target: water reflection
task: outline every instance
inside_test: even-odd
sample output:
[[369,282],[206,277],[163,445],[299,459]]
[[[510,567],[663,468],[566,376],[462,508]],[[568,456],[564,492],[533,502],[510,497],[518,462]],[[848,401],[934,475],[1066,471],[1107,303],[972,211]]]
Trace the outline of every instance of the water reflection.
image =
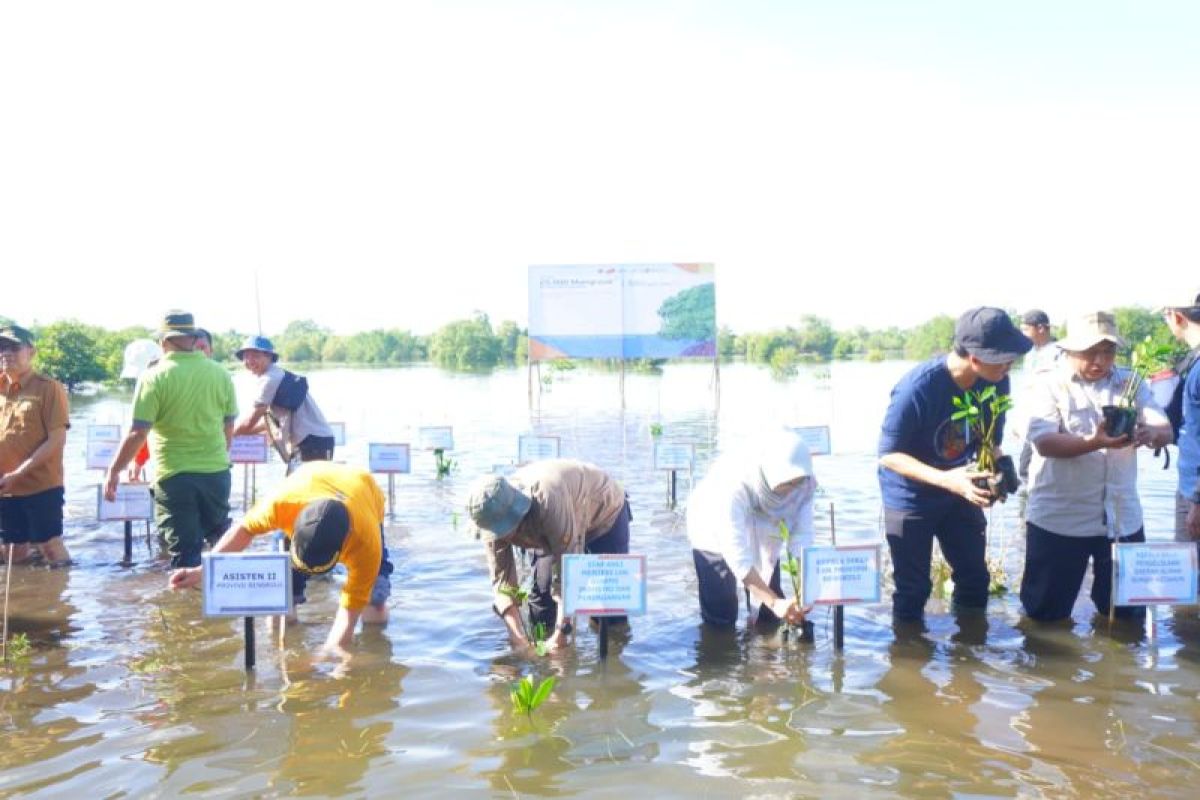
[[[1014,596],[995,601],[985,621],[957,620],[931,602],[926,629],[896,637],[886,602],[847,611],[846,650],[833,652],[828,614],[818,613],[815,644],[782,643],[777,632],[711,630],[698,625],[694,571],[680,518],[690,487],[685,475],[679,481],[680,509],[666,508],[666,476],[654,471],[650,423],[662,423],[664,438],[696,442],[698,478],[714,455],[777,423],[833,425],[834,456],[818,458],[822,511],[836,502],[839,540],[880,541],[873,447],[887,393],[907,364],[837,364],[819,381],[804,367],[794,380],[779,382],[757,368],[723,367],[721,411],[711,409],[711,365],[671,365],[659,376],[627,375],[625,412],[620,410],[616,375],[579,370],[555,383],[531,415],[523,370],[460,377],[430,369],[313,371],[309,382],[351,438],[338,457],[365,464],[367,441],[409,441],[415,425],[454,424],[459,469],[439,482],[428,453],[413,452],[413,474],[396,477],[396,515],[386,533],[395,557],[393,617],[386,630],[363,633],[348,665],[312,659],[336,602],[336,585],[318,585],[281,651],[260,622],[257,671],[242,671],[241,622],[201,619],[197,595],[168,593],[159,559],[147,557],[140,528],[134,567],[119,569],[120,527],[93,524],[96,474],[84,469],[82,443],[87,421],[120,422],[126,407],[112,398],[77,403],[67,453],[69,546],[80,565],[62,573],[20,569],[13,575],[13,626],[34,640],[34,653],[23,670],[0,670],[0,793],[52,796],[497,796],[605,796],[632,791],[655,797],[927,796],[1192,797],[1200,756],[1200,609],[1159,609],[1154,635],[1080,616],[1061,628],[1025,627]],[[515,458],[519,432],[562,436],[563,456],[584,457],[620,477],[634,506],[630,549],[648,555],[650,612],[614,635],[608,663],[597,664],[595,632],[584,630],[569,656],[534,663],[512,657],[489,606],[485,559],[461,518],[462,494],[472,478]],[[1149,538],[1171,539],[1174,480],[1151,465],[1139,476]],[[508,684],[529,670],[559,676],[559,686],[531,722],[511,710]],[[1015,504],[992,511],[992,536],[1019,530]],[[1012,586],[1017,586],[1023,554],[1019,534],[1005,553]],[[257,473],[260,492],[279,477],[273,465]]]

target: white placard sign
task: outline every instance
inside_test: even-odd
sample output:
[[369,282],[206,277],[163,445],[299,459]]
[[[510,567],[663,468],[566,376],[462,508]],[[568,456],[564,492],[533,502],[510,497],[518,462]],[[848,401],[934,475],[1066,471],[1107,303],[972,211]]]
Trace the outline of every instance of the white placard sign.
[[1197,551],[1194,543],[1157,542],[1153,543],[1128,543],[1115,545],[1116,590],[1114,602],[1118,606],[1141,605],[1193,605],[1198,602],[1197,583]]
[[560,457],[561,447],[560,436],[543,436],[528,434],[519,435],[518,462],[522,464],[545,459],[555,459]]
[[255,464],[266,463],[268,459],[268,441],[266,436],[261,434],[238,435],[232,438],[229,454],[231,462],[237,464]]
[[850,546],[821,546],[805,547],[802,554],[803,570],[803,601],[805,605],[838,605],[880,602],[881,588],[880,545],[854,545]]
[[646,612],[646,582],[645,555],[585,554],[567,554],[562,557],[562,583],[565,614],[610,615],[640,615]]
[[454,449],[454,443],[452,430],[451,426],[431,426],[418,428],[419,449],[430,451],[439,450],[449,451]]
[[329,422],[328,424],[333,434],[335,447],[344,447],[346,443],[346,430],[344,422]]
[[832,451],[831,444],[830,430],[829,426],[810,426],[792,428],[793,431],[799,435],[809,449],[811,455],[830,455]]
[[97,487],[97,520],[103,521],[148,520],[153,517],[153,503],[148,484],[136,483],[134,484],[118,484],[115,498],[112,502],[105,500],[103,485]]
[[203,612],[205,617],[218,617],[280,615],[289,613],[292,607],[291,568],[288,553],[205,553],[202,557],[202,574]]
[[410,473],[410,448],[408,443],[370,443],[369,448],[369,470],[374,473]]
[[86,468],[91,469],[107,469],[119,447],[121,439],[121,427],[117,425],[106,424],[102,425],[88,425],[87,431],[86,452]]
[[656,470],[683,470],[690,471],[694,468],[695,456],[695,445],[691,443],[669,443],[655,441],[654,446],[654,466]]

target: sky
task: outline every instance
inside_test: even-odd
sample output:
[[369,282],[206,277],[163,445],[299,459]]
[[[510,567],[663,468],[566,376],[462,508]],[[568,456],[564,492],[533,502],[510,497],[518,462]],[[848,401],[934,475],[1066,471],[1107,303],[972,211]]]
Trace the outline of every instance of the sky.
[[289,320],[310,318],[340,334],[387,326],[425,333],[477,311],[526,324],[529,265],[684,262],[715,263],[719,323],[740,332],[767,330],[817,313],[839,328],[905,326],[977,305],[1046,309],[1053,319],[1116,305],[1160,306],[1200,285],[1200,2],[1078,0],[900,2],[895,0],[683,2],[631,1],[237,2],[64,2],[0,3],[0,313],[26,323],[72,318],[109,327],[154,326],[167,308],[186,308],[209,328],[251,330],[280,331]]

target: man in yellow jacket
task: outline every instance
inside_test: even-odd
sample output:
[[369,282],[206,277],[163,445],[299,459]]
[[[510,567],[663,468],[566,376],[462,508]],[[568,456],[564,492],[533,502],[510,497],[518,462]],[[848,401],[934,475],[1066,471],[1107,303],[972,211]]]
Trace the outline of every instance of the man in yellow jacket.
[[[334,651],[348,648],[360,617],[364,624],[384,624],[388,618],[386,602],[390,594],[390,575],[393,570],[383,538],[384,496],[370,473],[355,467],[322,461],[304,463],[270,494],[259,501],[239,523],[227,532],[213,548],[213,552],[239,552],[246,548],[254,537],[278,529],[291,539],[291,565],[308,574],[326,573],[339,563],[345,564],[348,576],[341,592],[339,607],[325,645]],[[201,567],[174,570],[169,580],[172,588],[198,587],[201,582]]]

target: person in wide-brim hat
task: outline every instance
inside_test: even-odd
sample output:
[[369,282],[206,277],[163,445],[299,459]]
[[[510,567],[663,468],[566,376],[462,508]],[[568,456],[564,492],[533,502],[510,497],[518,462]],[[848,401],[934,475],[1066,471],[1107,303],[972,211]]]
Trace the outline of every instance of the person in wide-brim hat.
[[[530,638],[540,622],[546,629],[548,646],[553,650],[566,644],[575,624],[555,598],[561,596],[561,557],[566,554],[595,553],[624,554],[629,552],[629,505],[622,486],[597,466],[580,461],[557,459],[530,463],[517,469],[511,476],[482,476],[471,488],[467,509],[485,545],[493,589],[493,609],[503,620],[515,646],[532,646]],[[531,627],[526,631],[521,610],[510,593],[518,587],[517,547],[530,553],[533,578],[528,597]],[[609,618],[620,623],[624,618]]]
[[164,316],[157,337],[160,341],[181,337],[195,337],[198,333],[192,313],[178,310],[170,310]]
[[1067,335],[1058,343],[1061,349],[1071,352],[1083,352],[1102,342],[1111,342],[1119,349],[1124,349],[1128,344],[1119,334],[1114,314],[1101,311],[1085,314],[1067,321]]

